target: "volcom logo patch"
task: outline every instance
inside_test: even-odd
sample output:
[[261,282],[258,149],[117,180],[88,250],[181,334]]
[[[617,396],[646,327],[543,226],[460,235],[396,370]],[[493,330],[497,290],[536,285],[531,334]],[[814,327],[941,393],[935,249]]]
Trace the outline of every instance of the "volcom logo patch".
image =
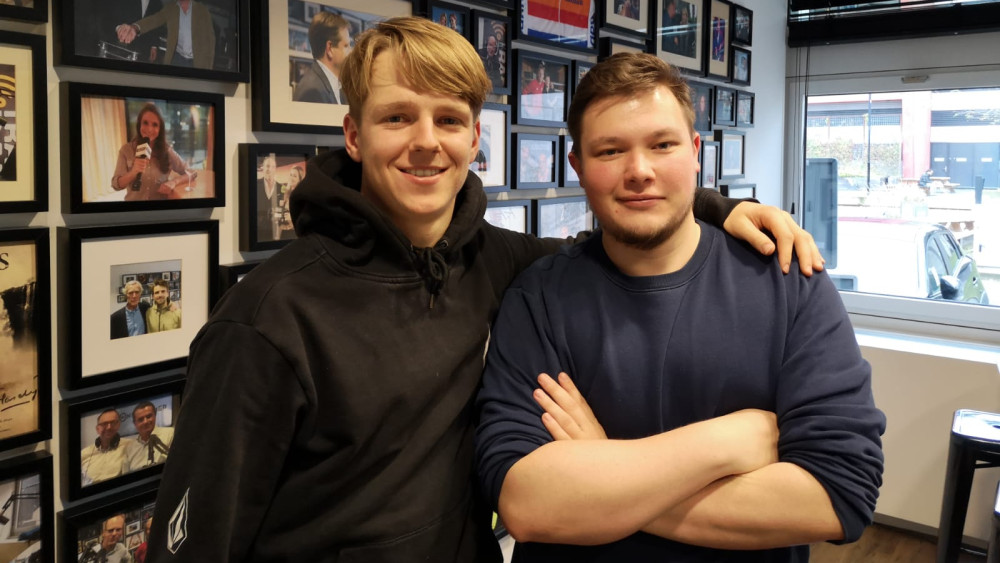
[[190,489],[187,489],[181,501],[173,513],[168,524],[168,533],[167,548],[174,555],[187,538],[188,502],[188,497]]

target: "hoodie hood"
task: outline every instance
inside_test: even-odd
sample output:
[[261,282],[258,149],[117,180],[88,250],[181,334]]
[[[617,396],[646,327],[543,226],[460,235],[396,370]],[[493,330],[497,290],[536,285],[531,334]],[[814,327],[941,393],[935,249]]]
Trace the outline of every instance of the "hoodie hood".
[[337,149],[310,159],[305,177],[292,194],[290,209],[296,232],[300,238],[313,232],[330,241],[326,244],[331,253],[346,264],[379,270],[378,264],[385,261],[386,271],[397,271],[400,261],[409,263],[427,284],[432,297],[438,294],[447,278],[449,266],[460,254],[460,248],[474,240],[484,221],[486,198],[480,179],[470,171],[462,188],[457,195],[452,220],[443,237],[431,248],[416,248],[388,217],[360,194],[362,166],[349,157],[345,149]]

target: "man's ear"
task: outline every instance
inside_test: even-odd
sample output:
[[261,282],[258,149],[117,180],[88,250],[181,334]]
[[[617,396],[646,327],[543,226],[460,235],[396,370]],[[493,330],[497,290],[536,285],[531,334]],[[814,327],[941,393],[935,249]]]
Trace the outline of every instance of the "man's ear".
[[696,171],[700,172],[700,157],[699,159],[701,140],[699,132],[695,132],[693,138],[692,142],[693,148],[693,156],[695,160],[696,167]]
[[350,157],[357,162],[361,163],[361,153],[359,145],[359,125],[352,117],[350,113],[344,116],[343,125],[345,140],[345,147]]
[[577,155],[575,151],[570,151],[568,155],[568,159],[570,164],[576,173],[579,178],[582,174],[581,167],[582,169],[582,163]]
[[476,157],[477,157],[480,145],[481,125],[479,118],[476,118],[474,126],[474,137],[472,145],[470,151],[470,155],[468,165],[475,161]]

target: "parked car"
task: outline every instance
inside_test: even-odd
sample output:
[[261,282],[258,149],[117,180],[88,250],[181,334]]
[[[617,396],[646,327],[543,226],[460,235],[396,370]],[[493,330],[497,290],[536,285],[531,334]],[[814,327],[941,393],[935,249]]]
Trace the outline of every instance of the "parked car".
[[837,267],[828,272],[840,289],[883,294],[985,304],[989,301],[974,259],[964,253],[950,230],[936,224],[905,220],[862,218],[840,218],[837,223],[838,229]]

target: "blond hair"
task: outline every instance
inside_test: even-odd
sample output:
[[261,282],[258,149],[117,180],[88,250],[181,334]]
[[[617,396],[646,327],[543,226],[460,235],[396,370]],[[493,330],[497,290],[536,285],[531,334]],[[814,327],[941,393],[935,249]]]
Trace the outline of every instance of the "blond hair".
[[423,18],[413,17],[399,17],[385,20],[355,38],[355,46],[344,61],[340,78],[352,118],[360,123],[361,107],[371,91],[373,67],[376,57],[387,50],[395,55],[398,68],[415,90],[456,97],[468,102],[474,117],[478,116],[486,97],[492,86],[481,60],[469,41],[455,31]]
[[641,53],[618,53],[597,64],[586,73],[575,92],[569,109],[568,128],[574,143],[573,151],[579,156],[582,121],[585,110],[592,104],[604,99],[619,96],[630,96],[651,91],[660,86],[667,87],[679,103],[690,131],[693,136],[695,115],[689,86],[676,68],[651,54]]

